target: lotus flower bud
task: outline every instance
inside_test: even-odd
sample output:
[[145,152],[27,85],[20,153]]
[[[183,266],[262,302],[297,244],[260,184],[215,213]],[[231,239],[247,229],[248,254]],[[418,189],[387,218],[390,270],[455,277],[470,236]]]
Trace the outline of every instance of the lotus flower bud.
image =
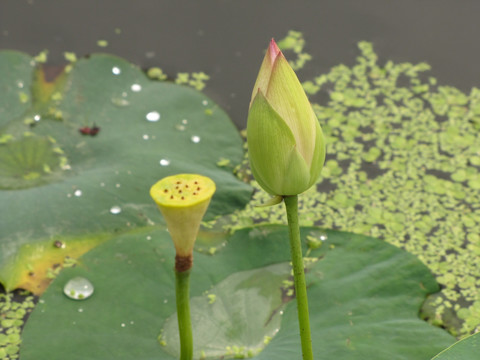
[[[201,221],[207,209],[211,199],[216,189],[215,184],[210,178],[193,174],[180,174],[164,178],[152,186],[150,190],[150,195],[157,204],[166,221],[169,232],[175,246],[176,252],[176,266],[177,270],[182,271],[188,270],[191,265],[192,255],[194,245],[199,229]],[[179,261],[184,264],[178,264]],[[179,266],[184,268],[179,269]]]
[[250,163],[253,175],[261,187],[270,194],[277,196],[297,195],[307,190],[317,181],[325,160],[325,143],[322,131],[317,119],[299,80],[273,39],[272,40],[262,64],[253,91],[249,111],[247,125],[247,138]]

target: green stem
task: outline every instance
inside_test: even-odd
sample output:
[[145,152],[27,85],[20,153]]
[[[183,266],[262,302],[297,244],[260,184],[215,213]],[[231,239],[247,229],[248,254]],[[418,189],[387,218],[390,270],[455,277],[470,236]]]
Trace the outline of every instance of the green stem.
[[298,220],[298,195],[286,196],[284,199],[286,209],[289,228],[291,254],[297,304],[299,324],[302,350],[303,360],[313,360],[313,356],[311,335],[309,318],[308,303],[305,276],[300,236],[300,232]]
[[193,356],[193,343],[192,330],[189,305],[189,289],[190,269],[183,272],[175,271],[176,281],[176,300],[178,324],[180,340],[180,354],[181,352],[180,360],[192,360]]

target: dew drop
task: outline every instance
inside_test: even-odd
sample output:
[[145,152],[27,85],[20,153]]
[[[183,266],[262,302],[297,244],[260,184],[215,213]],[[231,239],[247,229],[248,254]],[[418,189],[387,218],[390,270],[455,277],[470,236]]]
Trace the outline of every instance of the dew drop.
[[121,70],[120,68],[115,66],[115,67],[112,68],[112,72],[114,75],[118,75],[121,74]]
[[118,183],[115,185],[116,188],[120,188],[121,186],[122,185]]
[[160,113],[159,113],[156,111],[151,111],[146,115],[146,119],[151,122],[155,122],[159,120],[160,118]]
[[41,116],[37,114],[35,115],[33,116],[35,117],[33,117],[36,122],[40,121],[41,120]]
[[168,299],[164,299],[164,301],[162,302],[167,303],[168,301]]
[[121,327],[125,327],[126,325],[127,324],[123,323],[122,322]]
[[201,139],[200,136],[194,135],[191,137],[191,141],[194,143],[199,143]]
[[91,282],[85,278],[81,277],[76,277],[69,280],[65,285],[63,291],[66,296],[72,299],[77,300],[83,300],[88,298],[94,293],[94,288]]
[[146,240],[150,240],[153,238],[151,236],[147,236],[146,239]]
[[22,81],[18,81],[17,84],[18,88],[23,88],[24,87],[24,83]]
[[203,100],[202,103],[202,105],[207,106],[208,105],[208,101],[207,100]]
[[188,120],[187,119],[183,119],[182,122],[182,124],[187,125],[188,124]]
[[82,196],[82,190],[78,189],[74,192],[74,194],[77,198],[78,197]]
[[149,139],[149,135],[145,134],[141,137],[145,140],[148,140]]
[[83,308],[79,308],[78,311],[78,312],[82,313],[84,311]]
[[122,210],[121,209],[119,206],[112,206],[110,209],[110,213],[115,215],[121,213]]
[[320,240],[322,241],[326,241],[327,239],[327,235],[325,234],[321,234],[319,237]]
[[166,159],[161,159],[159,162],[161,166],[168,166],[170,164],[170,160]]
[[134,92],[140,92],[142,90],[142,86],[139,84],[132,84],[131,86],[131,90]]

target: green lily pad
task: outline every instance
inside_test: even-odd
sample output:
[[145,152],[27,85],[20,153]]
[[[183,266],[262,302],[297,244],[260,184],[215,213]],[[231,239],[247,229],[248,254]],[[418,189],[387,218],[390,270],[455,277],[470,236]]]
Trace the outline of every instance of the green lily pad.
[[[198,358],[219,358],[226,355],[255,355],[262,350],[279,330],[284,302],[290,298],[284,296],[287,290],[281,287],[288,281],[290,273],[290,264],[286,262],[256,269],[233,273],[201,295],[191,298],[191,314],[193,331],[197,347],[194,355]],[[165,351],[180,359],[177,314],[175,313],[165,321],[160,338]]]
[[[0,52],[0,90],[7,95],[0,100],[0,236],[0,281],[8,291],[20,286],[39,294],[44,288],[45,269],[56,264],[43,261],[59,251],[53,244],[61,240],[63,257],[76,255],[68,253],[75,243],[85,243],[83,252],[92,247],[92,239],[102,241],[117,233],[163,221],[146,190],[162,177],[177,173],[196,173],[210,177],[217,183],[217,190],[205,219],[244,207],[250,198],[251,188],[233,175],[233,169],[243,158],[242,139],[226,114],[202,93],[183,86],[151,80],[138,68],[120,58],[108,55],[93,55],[69,65],[55,79],[46,79],[43,68],[33,68],[34,60],[26,55],[12,52]],[[218,167],[217,162],[222,158],[231,160],[228,167]]]
[[459,360],[476,359],[480,352],[480,332],[470,336],[457,342],[447,349],[443,351],[431,360]]
[[[168,233],[161,230],[147,229],[121,235],[83,255],[76,267],[63,270],[43,295],[27,323],[22,335],[21,360],[45,358],[52,359],[176,359],[174,327],[175,306],[173,266],[174,252]],[[308,249],[307,278],[315,359],[398,359],[413,360],[428,359],[454,342],[454,338],[443,330],[432,326],[418,318],[420,306],[428,294],[439,290],[434,278],[425,266],[412,255],[377,239],[345,232],[327,231],[314,227],[302,228],[303,243],[316,243],[315,249]],[[261,226],[239,230],[226,238],[227,244],[214,255],[195,252],[191,283],[191,309],[194,326],[195,359],[243,358],[291,360],[300,357],[300,345],[295,301],[291,301],[291,276],[287,265],[289,260],[288,229],[284,226]],[[71,300],[62,293],[67,280],[82,275],[93,283],[96,292],[84,301]]]
[[31,105],[30,87],[32,83],[34,68],[34,62],[32,58],[26,54],[14,51],[0,51],[0,92],[2,95],[0,98],[0,128],[11,120],[23,114]]

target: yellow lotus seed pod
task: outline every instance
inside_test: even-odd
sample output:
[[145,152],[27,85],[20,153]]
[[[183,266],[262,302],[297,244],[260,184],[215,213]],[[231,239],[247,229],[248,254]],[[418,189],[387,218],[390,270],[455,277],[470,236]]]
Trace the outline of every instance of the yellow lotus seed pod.
[[151,187],[150,192],[151,196],[158,206],[167,223],[167,227],[174,243],[178,257],[191,257],[194,245],[199,229],[201,221],[207,209],[211,199],[216,189],[215,183],[210,178],[195,174],[179,174],[163,178]]

